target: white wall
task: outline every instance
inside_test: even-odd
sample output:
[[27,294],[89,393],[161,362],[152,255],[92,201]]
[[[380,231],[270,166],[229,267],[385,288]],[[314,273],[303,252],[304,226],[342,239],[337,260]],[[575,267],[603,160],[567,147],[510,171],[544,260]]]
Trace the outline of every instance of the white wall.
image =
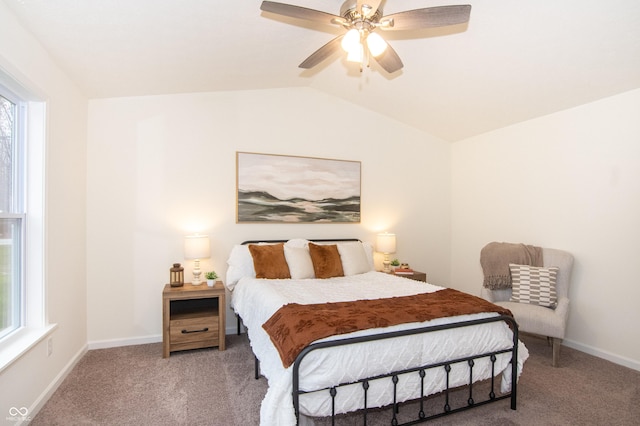
[[87,102],[75,86],[52,61],[48,55],[29,33],[25,32],[4,2],[0,1],[0,68],[45,101],[47,110],[46,171],[46,211],[45,288],[48,320],[58,326],[52,334],[53,354],[47,358],[46,341],[39,342],[20,358],[0,373],[0,419],[8,415],[10,407],[25,407],[34,413],[51,387],[86,348],[87,334],[85,264],[85,204],[86,200],[85,177],[85,150],[87,118]]
[[452,285],[478,295],[483,281],[478,252],[489,241],[519,242],[568,250],[575,256],[572,286],[570,290],[571,305],[566,344],[640,370],[640,309],[638,303],[640,296],[636,267],[640,256],[640,111],[640,89],[495,131],[454,144],[452,148]]
[[[183,236],[195,232],[210,234],[213,258],[200,262],[203,270],[214,269],[224,277],[227,256],[233,245],[248,239],[308,237],[313,238],[356,237],[373,242],[375,233],[384,230],[394,231],[398,237],[398,257],[416,268],[428,271],[430,280],[446,284],[449,277],[450,207],[450,148],[449,144],[392,120],[309,88],[191,94],[94,100],[89,102],[89,130],[87,176],[88,335],[91,347],[159,340],[161,333],[161,291],[167,281],[171,264],[175,262],[186,264],[185,278],[190,279],[191,262],[184,262],[182,250]],[[362,161],[362,224],[235,224],[236,180],[236,151],[292,155]],[[233,330],[235,322],[229,317],[227,330]]]

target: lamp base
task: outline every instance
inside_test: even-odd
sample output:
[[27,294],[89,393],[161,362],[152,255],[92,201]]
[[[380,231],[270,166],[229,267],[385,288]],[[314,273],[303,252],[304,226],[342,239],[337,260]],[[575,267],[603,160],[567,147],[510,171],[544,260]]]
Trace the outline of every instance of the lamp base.
[[387,273],[391,273],[390,262],[389,254],[388,253],[384,253],[383,264],[383,272]]
[[195,259],[193,273],[193,278],[192,285],[196,286],[200,285],[204,282],[201,280],[201,272],[199,259]]

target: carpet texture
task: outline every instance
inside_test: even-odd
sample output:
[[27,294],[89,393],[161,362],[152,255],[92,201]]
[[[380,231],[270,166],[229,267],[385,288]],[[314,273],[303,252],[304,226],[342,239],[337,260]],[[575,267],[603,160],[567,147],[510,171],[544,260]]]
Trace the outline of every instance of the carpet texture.
[[[266,379],[253,379],[253,357],[246,336],[229,335],[227,339],[227,350],[207,349],[173,353],[170,358],[163,359],[161,343],[88,351],[32,421],[30,425],[227,425],[250,426],[259,424],[260,403],[267,389]],[[518,406],[516,411],[510,410],[508,399],[426,423],[434,425],[640,425],[640,372],[620,366],[566,347],[562,348],[559,368],[551,368],[551,348],[543,338],[524,335],[522,339],[530,351],[518,388]],[[389,425],[391,413],[389,409],[375,411],[368,419],[368,425]],[[340,418],[337,425],[362,425],[362,418],[348,415]],[[400,415],[413,411],[411,405],[401,406]],[[316,426],[331,424],[323,420],[316,420]]]

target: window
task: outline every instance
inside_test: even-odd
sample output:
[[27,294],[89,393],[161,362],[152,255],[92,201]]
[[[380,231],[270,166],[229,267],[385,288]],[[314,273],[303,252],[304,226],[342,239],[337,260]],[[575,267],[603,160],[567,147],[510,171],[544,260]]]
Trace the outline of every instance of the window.
[[23,159],[24,133],[22,129],[21,112],[23,108],[19,99],[11,95],[5,88],[0,94],[0,339],[22,326],[24,316],[22,275],[23,255],[22,244],[24,232],[25,215],[23,205]]
[[55,324],[47,324],[45,306],[44,226],[45,222],[44,189],[46,103],[0,69],[0,372],[55,329]]

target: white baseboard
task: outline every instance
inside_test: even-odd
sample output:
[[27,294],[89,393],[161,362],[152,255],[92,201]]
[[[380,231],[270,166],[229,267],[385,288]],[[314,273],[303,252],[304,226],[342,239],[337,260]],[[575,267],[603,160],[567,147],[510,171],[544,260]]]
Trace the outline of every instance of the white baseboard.
[[[80,360],[86,353],[88,349],[85,344],[70,360],[43,392],[34,402],[28,411],[31,419],[33,419],[58,388]],[[21,422],[17,424],[23,424]]]
[[150,335],[152,336],[137,337],[131,338],[117,339],[113,339],[96,341],[92,341],[88,342],[88,346],[89,350],[110,348],[115,347],[125,346],[138,345],[162,342],[162,335]]
[[[132,338],[116,339],[93,341],[88,342],[88,349],[91,350],[125,346],[138,345],[162,342],[162,335],[150,335],[152,336],[136,337]],[[235,324],[232,328],[225,329],[226,335],[232,334],[236,334]]]
[[571,348],[609,361],[635,370],[640,371],[640,361],[635,360],[628,358],[594,347],[566,339],[564,339],[562,343],[564,345]]

